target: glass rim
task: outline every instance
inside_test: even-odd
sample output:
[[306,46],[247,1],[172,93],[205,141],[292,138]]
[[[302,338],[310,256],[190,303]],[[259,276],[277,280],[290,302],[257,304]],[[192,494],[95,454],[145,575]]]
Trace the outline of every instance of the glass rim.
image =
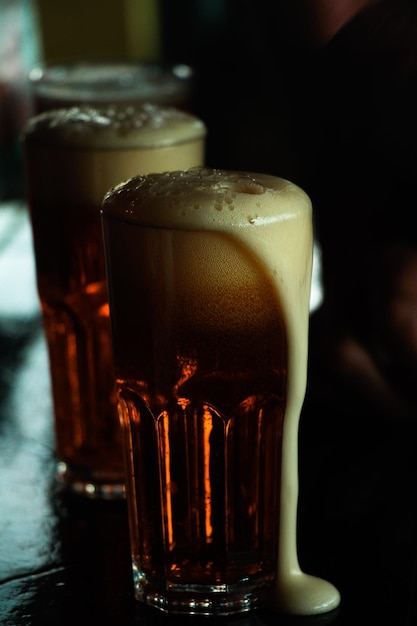
[[143,61],[112,59],[87,59],[55,62],[42,62],[35,65],[29,70],[28,79],[31,88],[36,96],[46,98],[58,98],[62,101],[69,101],[92,98],[96,101],[112,99],[136,99],[147,100],[157,97],[159,102],[173,97],[186,98],[194,73],[193,67],[184,63],[167,63],[155,61]]

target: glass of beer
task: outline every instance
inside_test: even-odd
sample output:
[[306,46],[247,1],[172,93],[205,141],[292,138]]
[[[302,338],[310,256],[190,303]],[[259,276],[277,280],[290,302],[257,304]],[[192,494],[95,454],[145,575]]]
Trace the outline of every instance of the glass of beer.
[[85,106],[47,112],[31,119],[24,131],[27,195],[32,225],[38,289],[49,353],[55,419],[57,470],[62,489],[93,497],[110,498],[124,497],[124,472],[119,423],[117,414],[100,209],[104,194],[117,183],[137,174],[198,165],[204,162],[205,126],[198,118],[175,109],[145,104],[141,105],[115,105],[99,108]]
[[81,60],[67,63],[40,64],[32,68],[29,74],[29,84],[31,89],[35,114],[57,108],[68,108],[82,103],[97,106],[115,103],[129,103],[148,102],[188,110],[192,110],[193,77],[193,69],[187,64],[169,64],[123,61]]
[[331,584],[303,573],[298,566],[296,543],[298,421],[306,387],[307,344],[312,256],[312,213],[310,200],[300,188],[281,178],[267,175],[194,168],[184,171],[136,176],[106,193],[102,213],[118,402],[127,474],[126,493],[129,517],[135,598],[168,613],[224,615],[248,611],[265,603],[290,613],[309,614],[327,612],[339,604],[338,592]]

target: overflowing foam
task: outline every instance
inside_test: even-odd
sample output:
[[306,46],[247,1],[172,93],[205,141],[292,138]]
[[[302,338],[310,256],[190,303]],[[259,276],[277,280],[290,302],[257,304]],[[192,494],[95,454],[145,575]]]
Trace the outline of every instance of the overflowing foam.
[[171,107],[165,107],[148,103],[141,104],[112,104],[105,106],[78,106],[42,113],[29,121],[25,130],[26,141],[52,145],[61,145],[92,149],[151,148],[167,146],[204,137],[206,133],[205,125],[201,120],[190,114]]
[[[185,292],[196,293],[210,284],[227,303],[229,290],[238,290],[237,280],[241,282],[242,293],[252,284],[259,281],[259,267],[273,286],[276,301],[280,304],[290,338],[295,337],[290,347],[294,346],[301,364],[294,369],[298,376],[300,388],[304,391],[307,356],[307,330],[312,254],[311,201],[302,189],[285,179],[265,174],[227,171],[202,167],[196,167],[185,171],[177,171],[138,176],[118,185],[105,195],[102,212],[105,217],[142,226],[184,232],[183,236],[177,236],[184,260],[181,277],[177,282]],[[120,246],[127,245],[121,237]]]
[[197,167],[186,171],[178,171],[135,177],[121,184],[107,194],[105,200],[105,212],[144,225],[148,224],[156,227],[216,229],[216,224],[223,229],[233,229],[237,226],[260,225],[265,222],[280,221],[311,211],[311,202],[303,190],[287,180],[266,174],[227,171]]
[[[135,177],[115,187],[105,195],[102,212],[106,226],[112,238],[112,252],[118,263],[130,249],[141,250],[142,233],[153,227],[154,233],[176,231],[170,241],[179,241],[179,253],[175,256],[181,268],[170,267],[171,274],[181,271],[180,280],[174,280],[175,288],[191,295],[182,308],[189,329],[195,321],[202,329],[209,319],[235,329],[242,318],[255,320],[255,327],[264,321],[268,324],[265,309],[282,313],[288,348],[286,403],[282,443],[279,546],[275,588],[269,600],[271,605],[287,612],[304,615],[326,612],[338,606],[340,595],[330,583],[304,574],[299,568],[296,539],[298,488],[298,423],[306,389],[309,304],[313,244],[312,231],[312,209],[310,199],[299,187],[284,179],[265,174],[225,171],[199,167],[184,171],[177,171]],[[207,286],[218,295],[222,305],[218,317],[216,311],[198,312],[198,305],[205,300],[198,290]],[[250,301],[261,277],[266,278],[258,301]],[[271,293],[280,307],[268,306],[267,298]],[[231,295],[240,289],[242,297],[238,305]],[[125,224],[133,224],[136,228],[130,229]]]

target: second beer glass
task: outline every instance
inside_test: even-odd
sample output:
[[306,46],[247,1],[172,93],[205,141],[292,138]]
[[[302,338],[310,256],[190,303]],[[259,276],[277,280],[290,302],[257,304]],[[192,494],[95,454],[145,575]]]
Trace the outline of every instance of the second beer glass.
[[297,426],[306,386],[308,321],[312,254],[311,202],[303,191],[289,182],[273,176],[194,168],[188,171],[135,177],[106,194],[102,209],[118,396],[127,468],[127,494],[136,598],[169,613],[228,614],[251,610],[267,600],[287,612],[307,614],[326,612],[337,606],[339,594],[328,582],[303,574],[298,566],[296,544],[297,476]]
[[124,496],[124,473],[116,406],[100,210],[104,194],[110,187],[136,174],[195,166],[204,162],[205,125],[195,117],[171,108],[131,104],[96,108],[86,106],[52,111],[33,118],[25,130],[25,145],[28,200],[32,224],[38,286],[49,352],[55,418],[57,466],[62,487],[88,496],[110,498]]

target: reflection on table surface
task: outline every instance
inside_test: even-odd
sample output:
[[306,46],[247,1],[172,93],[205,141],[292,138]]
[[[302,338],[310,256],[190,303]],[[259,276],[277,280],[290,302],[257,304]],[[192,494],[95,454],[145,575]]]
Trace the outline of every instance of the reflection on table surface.
[[[56,493],[53,482],[53,436],[49,377],[46,350],[36,292],[29,222],[25,206],[17,203],[0,206],[0,623],[4,626],[80,624],[95,623],[121,625],[169,623],[179,621],[136,604],[133,598],[125,502],[78,501]],[[230,618],[188,618],[181,621],[258,626],[273,624],[371,624],[389,621],[396,626],[414,623],[416,618],[413,579],[416,551],[415,481],[416,463],[413,438],[373,423],[362,427],[360,406],[356,415],[345,415],[342,398],[339,405],[328,404],[321,394],[309,388],[300,426],[300,485],[299,542],[300,562],[305,570],[331,580],[342,592],[342,605],[336,613],[313,618],[286,618],[262,612]]]

